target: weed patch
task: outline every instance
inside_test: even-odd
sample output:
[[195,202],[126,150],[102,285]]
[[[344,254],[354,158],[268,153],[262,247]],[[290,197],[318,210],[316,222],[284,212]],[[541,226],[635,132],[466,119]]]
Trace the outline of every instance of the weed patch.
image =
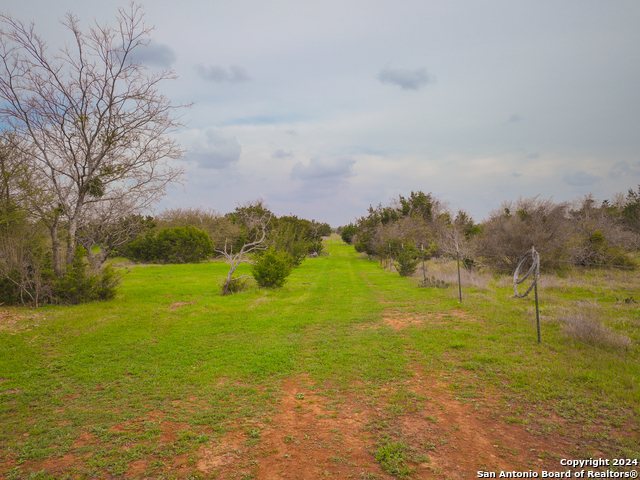
[[384,471],[399,478],[405,478],[412,474],[413,470],[406,463],[409,459],[409,451],[406,445],[401,442],[391,442],[381,444],[375,452],[375,459],[381,466]]

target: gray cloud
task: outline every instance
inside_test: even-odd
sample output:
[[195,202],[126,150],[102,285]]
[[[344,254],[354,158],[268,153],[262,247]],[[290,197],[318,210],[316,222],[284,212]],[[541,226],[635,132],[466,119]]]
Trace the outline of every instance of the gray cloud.
[[403,69],[397,69],[383,68],[380,72],[377,78],[381,82],[385,84],[391,84],[399,86],[404,90],[417,90],[423,87],[434,80],[433,79],[424,68],[415,70]]
[[309,165],[305,166],[300,162],[296,163],[293,167],[290,174],[290,179],[299,179],[308,182],[323,182],[321,183],[340,181],[345,179],[354,175],[352,170],[356,160],[351,157],[346,156],[335,159],[333,163],[323,161],[317,157],[310,159]]
[[282,149],[278,149],[272,154],[272,158],[278,158],[280,159],[288,157],[292,157],[293,155],[292,151],[286,152]]
[[275,193],[290,202],[293,201],[304,204],[334,196],[348,184],[348,178],[354,176],[353,166],[357,161],[351,156],[342,156],[334,159],[328,159],[317,157],[311,158],[307,166],[300,162],[294,165],[290,173],[290,178],[299,182],[296,188],[288,193],[283,192]]
[[142,64],[155,67],[168,68],[176,61],[176,54],[168,45],[156,43],[153,39],[147,47],[140,47],[135,49],[132,56],[133,60]]
[[536,159],[540,157],[539,153],[535,152],[534,152],[526,155],[526,158],[531,159]]
[[224,83],[226,82],[234,84],[249,81],[250,78],[244,68],[236,66],[231,66],[227,69],[220,66],[216,66],[204,67],[203,65],[199,65],[195,68],[198,75],[205,80],[216,83]]
[[563,181],[570,186],[590,186],[598,183],[601,179],[596,175],[591,174],[584,171],[578,171],[576,172],[564,174]]
[[522,174],[520,173],[515,172],[510,176],[517,178],[522,176]]
[[508,122],[509,123],[515,123],[523,120],[523,116],[522,118],[519,114],[513,114],[509,117]]
[[630,165],[627,161],[622,161],[614,164],[609,174],[610,178],[619,178],[623,176],[634,175],[640,175],[640,162]]
[[238,143],[235,137],[227,136],[215,129],[209,129],[206,131],[207,139],[206,143],[196,147],[186,155],[186,159],[196,161],[200,168],[213,169],[224,169],[239,161],[241,151],[241,147]]

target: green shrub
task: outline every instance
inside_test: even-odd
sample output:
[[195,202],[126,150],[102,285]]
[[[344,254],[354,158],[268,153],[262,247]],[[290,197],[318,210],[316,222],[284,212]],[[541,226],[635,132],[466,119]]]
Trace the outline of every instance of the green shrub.
[[401,248],[397,256],[397,262],[396,266],[400,276],[406,277],[410,276],[416,272],[418,264],[420,263],[419,253],[413,244],[408,244]]
[[320,254],[323,249],[322,240],[319,235],[322,225],[306,220],[297,218],[296,216],[284,216],[272,220],[272,230],[268,236],[267,245],[276,249],[274,250],[286,252],[292,258],[293,266],[297,267],[306,259],[309,254],[316,253]]
[[130,260],[142,262],[152,262],[156,259],[155,250],[155,236],[153,231],[148,231],[144,236],[140,236],[135,240],[129,243],[122,252],[122,255]]
[[12,269],[0,278],[0,303],[6,305],[16,305],[22,303],[19,286],[21,279],[20,272],[16,269]]
[[340,234],[342,239],[345,243],[350,244],[352,243],[353,236],[357,233],[357,228],[354,224],[349,224],[343,228]]
[[159,260],[168,263],[197,263],[207,258],[213,254],[213,245],[207,233],[192,226],[188,225],[187,226],[161,230],[156,237],[155,246],[156,255]]
[[273,288],[280,287],[285,284],[286,279],[291,272],[293,267],[293,261],[289,254],[283,251],[277,251],[273,247],[263,253],[251,269],[252,275],[260,287]]
[[186,226],[162,229],[156,236],[150,232],[146,235],[130,243],[125,253],[128,258],[135,261],[165,263],[197,263],[213,255],[213,245],[209,235],[205,232],[190,225]]
[[[250,285],[250,280],[247,276],[243,277],[239,277],[233,278],[227,287],[227,291],[231,294],[239,293],[248,289]],[[224,281],[222,287],[224,288]]]
[[108,300],[114,298],[122,276],[109,265],[96,274],[92,274],[87,271],[86,250],[80,246],[77,246],[73,264],[69,266],[63,277],[53,280],[53,284],[52,303],[75,304],[98,300]]
[[323,252],[324,246],[323,242],[321,240],[319,241],[315,241],[310,243],[309,246],[307,253],[309,254],[316,253],[319,255]]

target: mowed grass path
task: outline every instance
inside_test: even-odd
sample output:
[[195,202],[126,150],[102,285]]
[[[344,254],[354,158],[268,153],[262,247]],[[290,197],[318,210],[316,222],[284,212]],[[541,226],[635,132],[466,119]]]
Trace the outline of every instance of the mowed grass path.
[[[228,297],[220,297],[220,285],[228,267],[220,261],[194,265],[136,266],[127,275],[116,300],[70,307],[48,307],[35,312],[25,309],[8,310],[0,330],[0,472],[11,478],[24,478],[44,460],[71,455],[82,460],[73,472],[81,478],[99,474],[123,475],[131,462],[141,458],[161,459],[180,454],[194,455],[200,445],[220,436],[246,418],[269,417],[277,405],[281,380],[299,374],[348,389],[375,389],[413,376],[416,366],[449,379],[453,389],[472,390],[498,386],[509,395],[577,422],[603,421],[637,431],[640,400],[637,369],[639,325],[632,324],[631,336],[637,340],[633,350],[624,354],[624,361],[566,340],[552,321],[544,326],[542,346],[537,344],[530,314],[532,300],[513,300],[507,287],[478,291],[467,289],[465,302],[461,307],[451,289],[416,289],[416,279],[406,279],[384,270],[335,238],[327,243],[328,256],[304,261],[281,290],[252,290]],[[110,427],[160,411],[171,420],[189,425],[173,442],[160,444],[158,423],[149,419],[139,430],[116,435]],[[384,315],[442,315],[440,321],[400,330],[379,326]],[[603,439],[609,448],[638,455],[638,442],[618,443]],[[459,315],[446,315],[457,308],[482,321],[463,321]],[[638,308],[631,304],[620,316],[638,317]],[[95,440],[86,446],[77,440],[87,433]],[[237,273],[249,273],[245,265]]]

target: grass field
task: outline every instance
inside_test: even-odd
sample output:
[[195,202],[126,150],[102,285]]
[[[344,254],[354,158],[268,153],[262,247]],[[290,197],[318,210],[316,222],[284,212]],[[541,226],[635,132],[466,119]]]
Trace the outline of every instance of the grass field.
[[[0,313],[0,476],[11,479],[98,478],[314,478],[319,475],[340,478],[475,478],[477,470],[568,470],[559,464],[560,458],[640,458],[640,307],[628,299],[640,292],[638,273],[601,270],[541,278],[542,344],[537,343],[533,298],[515,299],[509,279],[465,274],[462,305],[457,300],[457,288],[417,288],[417,278],[402,278],[357,254],[334,236],[326,245],[328,256],[305,261],[280,290],[252,290],[226,297],[218,295],[227,267],[221,261],[192,265],[135,266],[126,274],[117,298],[110,302],[38,309],[3,309]],[[586,319],[603,329],[582,337],[570,334],[574,319]],[[429,261],[428,273],[444,278],[451,275],[453,264]]]

